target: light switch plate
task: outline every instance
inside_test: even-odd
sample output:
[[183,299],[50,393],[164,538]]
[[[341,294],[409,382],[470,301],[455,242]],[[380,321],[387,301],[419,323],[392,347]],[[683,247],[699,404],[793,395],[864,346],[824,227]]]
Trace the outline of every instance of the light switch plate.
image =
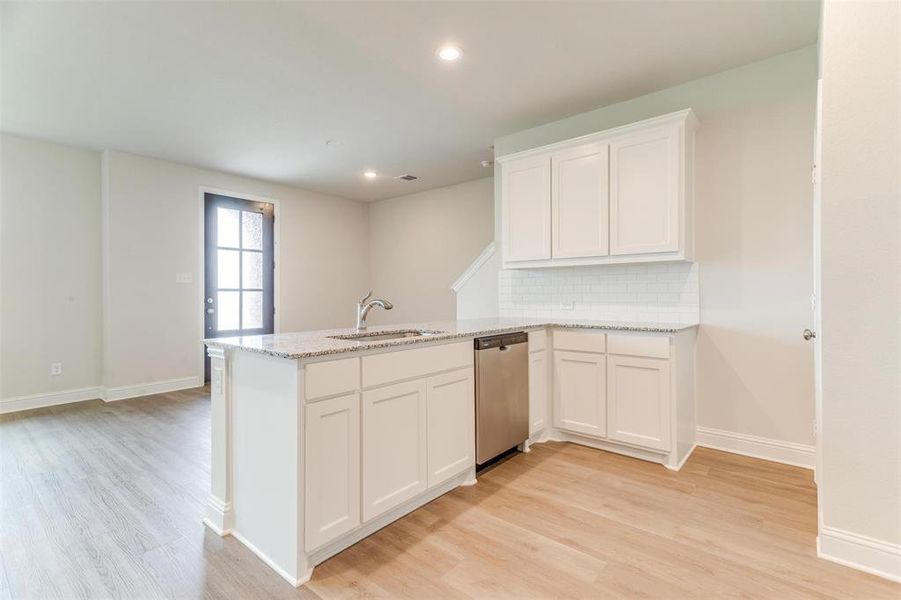
[[177,272],[175,278],[176,283],[185,284],[189,284],[193,282],[193,274],[190,272]]

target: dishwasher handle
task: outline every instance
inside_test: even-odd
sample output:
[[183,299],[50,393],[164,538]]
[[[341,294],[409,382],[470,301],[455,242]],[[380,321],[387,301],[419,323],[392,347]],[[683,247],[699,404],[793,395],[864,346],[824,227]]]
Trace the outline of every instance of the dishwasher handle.
[[474,346],[476,351],[480,351],[493,349],[497,349],[501,351],[505,351],[510,347],[518,344],[527,343],[528,339],[528,335],[524,332],[517,332],[479,338],[474,339]]

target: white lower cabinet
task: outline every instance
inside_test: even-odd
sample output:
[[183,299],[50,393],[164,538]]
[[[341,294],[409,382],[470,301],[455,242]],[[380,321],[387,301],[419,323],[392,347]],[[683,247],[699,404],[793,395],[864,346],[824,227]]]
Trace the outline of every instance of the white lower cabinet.
[[555,350],[553,379],[554,385],[554,423],[557,428],[562,430],[594,437],[604,437],[606,433],[606,356],[599,354]]
[[427,486],[427,380],[421,379],[409,382],[395,384],[363,392],[362,397],[362,515],[364,523],[414,497],[425,490]]
[[547,352],[542,350],[530,353],[529,358],[529,432],[530,436],[545,429],[547,420],[548,398],[548,369]]
[[305,511],[306,517],[304,545],[307,550],[315,549],[360,526],[360,395],[355,393],[309,404],[305,407]]
[[473,465],[475,460],[474,433],[474,377],[472,368],[467,368],[431,377],[426,380],[427,414],[427,462],[428,466],[427,485],[431,487],[441,483],[460,473]]
[[607,419],[609,439],[668,452],[671,448],[671,390],[670,365],[668,360],[627,356],[607,355]]

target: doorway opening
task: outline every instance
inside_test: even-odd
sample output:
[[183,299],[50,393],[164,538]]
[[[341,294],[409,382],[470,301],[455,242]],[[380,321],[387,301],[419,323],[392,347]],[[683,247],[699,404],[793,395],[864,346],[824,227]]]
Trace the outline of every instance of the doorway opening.
[[[204,337],[211,338],[269,334],[274,332],[274,204],[213,193],[204,193],[204,270],[205,274],[204,313]],[[210,361],[204,350],[204,382],[210,381]]]

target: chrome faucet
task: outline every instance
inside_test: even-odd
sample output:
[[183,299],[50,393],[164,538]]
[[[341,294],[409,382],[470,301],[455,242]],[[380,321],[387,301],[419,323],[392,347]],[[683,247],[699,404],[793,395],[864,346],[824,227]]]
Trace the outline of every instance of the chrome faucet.
[[386,310],[390,310],[394,307],[392,303],[383,299],[377,299],[369,300],[373,294],[371,290],[357,303],[357,320],[356,327],[357,331],[364,331],[367,329],[366,322],[366,318],[369,312],[372,308],[377,306]]

